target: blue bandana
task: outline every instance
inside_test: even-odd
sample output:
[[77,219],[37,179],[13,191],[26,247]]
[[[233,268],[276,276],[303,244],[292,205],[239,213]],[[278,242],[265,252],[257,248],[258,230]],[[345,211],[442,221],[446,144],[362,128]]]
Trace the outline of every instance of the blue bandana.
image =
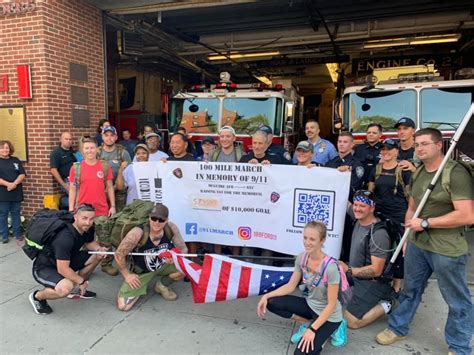
[[375,204],[375,202],[367,197],[361,194],[360,195],[356,195],[353,199],[354,202],[360,202],[366,204],[370,206],[374,206]]

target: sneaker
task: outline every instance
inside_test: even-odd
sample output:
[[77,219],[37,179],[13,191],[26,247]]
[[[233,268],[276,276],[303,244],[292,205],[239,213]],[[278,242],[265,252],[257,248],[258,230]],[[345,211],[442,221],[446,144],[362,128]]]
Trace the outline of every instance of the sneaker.
[[118,270],[114,267],[110,265],[105,265],[107,266],[102,266],[101,271],[109,275],[110,276],[117,276],[118,274]]
[[292,335],[290,341],[294,344],[300,343],[299,342],[307,329],[309,325],[309,324],[306,323],[301,325],[300,326],[297,332]]
[[88,290],[87,289],[83,295],[82,293],[81,295],[80,290],[74,290],[73,292],[67,295],[67,298],[72,299],[92,299],[97,297],[97,294],[94,292]]
[[7,238],[3,238],[2,241],[3,244],[7,244],[9,241],[8,236]]
[[378,334],[377,333],[376,340],[377,342],[382,345],[390,345],[397,341],[404,339],[405,339],[405,336],[399,336],[394,333],[394,332],[387,328],[383,331]]
[[331,342],[332,346],[336,347],[336,348],[345,346],[347,342],[347,324],[345,320],[343,319],[339,327],[332,333],[331,338]]
[[46,300],[37,300],[35,296],[38,291],[39,290],[36,290],[29,295],[29,300],[36,314],[43,315],[49,314],[53,312],[52,308],[49,305]]
[[160,282],[157,282],[155,285],[154,289],[156,293],[161,295],[165,300],[169,301],[173,301],[177,299],[178,297],[176,293],[171,290],[171,289],[164,285]]

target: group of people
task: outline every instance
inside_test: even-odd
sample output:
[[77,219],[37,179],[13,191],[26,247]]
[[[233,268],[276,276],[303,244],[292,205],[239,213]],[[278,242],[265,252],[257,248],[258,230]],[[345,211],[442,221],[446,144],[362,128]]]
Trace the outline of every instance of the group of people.
[[[256,164],[294,164],[316,169],[321,166],[351,172],[351,183],[341,258],[336,263],[324,253],[325,225],[311,221],[304,229],[303,245],[305,251],[296,258],[294,273],[288,284],[263,296],[258,305],[257,313],[262,316],[267,309],[285,318],[292,318],[303,325],[291,340],[298,345],[295,353],[318,354],[330,336],[337,347],[345,344],[345,327],[358,329],[389,313],[389,327],[376,336],[377,343],[388,345],[406,336],[430,275],[435,271],[442,295],[449,308],[445,335],[450,351],[457,354],[469,354],[472,331],[472,305],[466,280],[465,269],[468,250],[463,227],[474,222],[474,195],[470,172],[459,164],[452,162],[448,177],[438,182],[418,219],[412,217],[443,158],[443,143],[441,134],[437,129],[425,128],[415,132],[415,123],[409,118],[403,117],[395,124],[399,140],[388,138],[382,141],[382,126],[377,123],[368,124],[366,142],[356,145],[351,133],[340,133],[336,146],[319,136],[319,123],[313,120],[306,121],[305,132],[308,139],[297,143],[293,159],[284,148],[272,142],[272,129],[264,124],[252,134],[252,151],[247,155],[236,141],[236,133],[230,125],[219,128],[217,141],[212,137],[204,137],[201,142],[202,155],[197,156],[196,149],[183,128],[170,137],[168,154],[162,150],[161,134],[152,128],[145,131],[142,140],[117,145],[118,134],[114,127],[102,121],[101,147],[94,138],[84,137],[80,141],[82,161],[78,162],[72,147],[72,135],[68,132],[62,132],[59,146],[51,153],[51,173],[65,192],[68,210],[75,214],[73,228],[63,230],[64,237],[53,243],[54,258],[36,258],[33,268],[33,276],[46,289],[31,293],[30,300],[37,314],[47,314],[53,312],[46,301],[68,296],[90,298],[96,295],[87,289],[89,275],[100,263],[103,271],[110,275],[121,273],[124,279],[117,298],[117,308],[126,312],[135,305],[155,276],[162,276],[153,289],[166,300],[175,300],[177,295],[169,286],[185,277],[174,266],[168,254],[159,257],[160,252],[177,247],[184,252],[196,252],[196,243],[185,244],[176,225],[168,220],[169,210],[163,205],[156,205],[145,224],[134,228],[124,237],[115,254],[116,269],[112,264],[112,259],[104,254],[91,255],[81,249],[100,251],[111,250],[106,241],[94,240],[93,218],[100,216],[112,216],[139,197],[132,168],[135,162],[154,161],[187,161],[238,162]],[[13,149],[8,142],[0,141],[0,164],[10,167],[0,173],[0,218],[14,211],[22,197],[21,182],[26,176],[20,162],[11,156]],[[393,237],[387,227],[387,220],[397,227],[399,235],[408,227],[411,232],[402,261],[388,277],[385,271],[393,250]],[[348,279],[353,291],[351,300],[343,308],[337,295],[343,278]],[[252,255],[256,252],[271,258],[271,251],[232,247],[232,254]],[[133,269],[129,268],[127,255],[133,251],[156,253],[156,257],[132,255]],[[21,238],[17,221],[12,217],[14,236]],[[303,297],[289,295],[299,285],[303,292]],[[222,245],[206,246],[214,252],[222,254]],[[16,196],[5,202],[5,196],[16,190]],[[5,239],[3,227],[0,236]]]

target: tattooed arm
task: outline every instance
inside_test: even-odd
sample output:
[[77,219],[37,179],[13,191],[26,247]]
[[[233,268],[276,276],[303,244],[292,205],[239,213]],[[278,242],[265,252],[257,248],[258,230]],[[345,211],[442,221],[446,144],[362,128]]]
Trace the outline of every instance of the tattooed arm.
[[168,222],[168,224],[171,229],[173,233],[173,236],[172,241],[175,246],[176,247],[180,249],[183,254],[184,254],[188,253],[188,249],[182,237],[178,228],[174,223],[170,222]]
[[133,288],[139,288],[141,284],[139,277],[135,274],[130,272],[127,267],[127,256],[138,244],[141,239],[143,234],[143,230],[139,227],[135,227],[130,230],[121,242],[115,253],[115,260],[119,270],[127,283]]
[[371,256],[371,264],[363,267],[356,267],[352,268],[352,276],[363,279],[369,279],[381,276],[385,265],[386,259],[373,256]]

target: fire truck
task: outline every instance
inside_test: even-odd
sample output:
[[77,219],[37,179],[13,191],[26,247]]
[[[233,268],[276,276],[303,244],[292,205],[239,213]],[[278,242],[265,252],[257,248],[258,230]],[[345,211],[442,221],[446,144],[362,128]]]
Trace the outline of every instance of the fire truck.
[[364,140],[367,125],[372,122],[380,123],[383,127],[384,136],[395,136],[396,132],[394,128],[395,123],[402,117],[408,117],[414,120],[417,128],[433,127],[439,129],[445,138],[451,137],[467,111],[474,100],[474,87],[473,70],[469,68],[463,69],[457,73],[459,77],[469,77],[469,79],[451,80],[444,80],[431,64],[426,66],[413,66],[390,68],[374,71],[373,75],[366,77],[365,85],[349,86],[344,92],[342,99],[335,103],[334,120],[335,130],[348,130],[352,132],[356,140],[360,142]]
[[290,81],[273,82],[271,86],[260,83],[250,84],[238,84],[231,82],[229,73],[221,73],[219,83],[208,87],[201,85],[196,85],[185,91],[177,93],[171,101],[168,123],[168,128],[172,133],[179,127],[184,127],[192,141],[199,143],[206,136],[212,136],[217,138],[219,129],[224,126],[232,126],[236,132],[237,142],[242,145],[247,152],[251,146],[251,135],[259,126],[264,124],[271,127],[274,135],[273,142],[284,145],[289,151],[293,150],[298,133],[303,122],[303,98],[298,95],[296,88],[292,86]]

